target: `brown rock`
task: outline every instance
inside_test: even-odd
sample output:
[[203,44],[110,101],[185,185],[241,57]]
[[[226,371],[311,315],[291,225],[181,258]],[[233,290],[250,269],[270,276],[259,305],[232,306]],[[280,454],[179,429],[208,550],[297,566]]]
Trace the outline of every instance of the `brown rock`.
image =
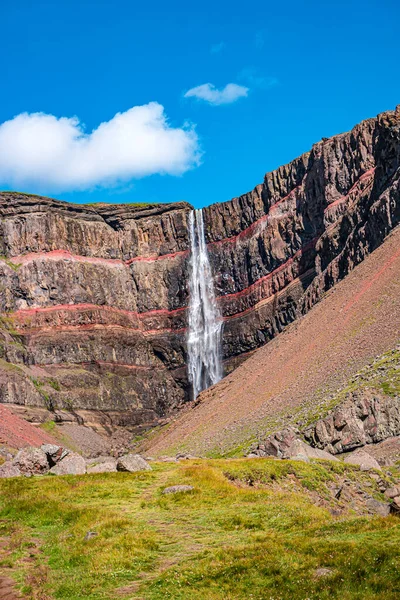
[[386,489],[386,490],[384,493],[385,497],[386,497],[389,499],[393,499],[398,496],[400,496],[400,485]]
[[111,457],[107,457],[102,459],[92,459],[91,461],[87,461],[87,473],[94,473],[117,472],[117,460]]
[[368,470],[372,469],[381,470],[381,467],[377,461],[370,455],[366,452],[362,450],[358,450],[351,453],[344,458],[344,462],[348,464],[356,465],[360,466],[361,470]]
[[28,447],[19,451],[13,460],[13,464],[24,474],[41,474],[46,473],[49,469],[49,465],[46,454],[40,448]]
[[86,462],[84,458],[78,454],[71,452],[50,469],[50,473],[54,475],[80,475],[86,473]]
[[129,454],[119,458],[117,461],[117,471],[134,472],[147,470],[151,470],[151,466],[139,455]]

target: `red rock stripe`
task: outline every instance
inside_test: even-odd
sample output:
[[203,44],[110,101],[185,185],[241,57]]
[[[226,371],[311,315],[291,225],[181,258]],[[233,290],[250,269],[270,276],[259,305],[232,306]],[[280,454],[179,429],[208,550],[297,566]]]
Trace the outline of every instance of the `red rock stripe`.
[[186,331],[186,328],[164,328],[148,330],[137,329],[114,324],[109,324],[94,323],[90,324],[62,325],[41,327],[26,329],[19,331],[18,334],[24,337],[32,336],[35,337],[40,337],[50,333],[52,334],[56,332],[71,333],[93,331],[109,330],[130,331],[135,332],[145,337],[149,336],[149,337],[174,333],[181,333]]
[[55,364],[51,363],[47,363],[35,364],[35,366],[43,368],[55,367],[56,368],[68,368],[68,366],[78,366],[76,365],[85,366],[89,366],[95,364],[106,366],[112,366],[121,367],[134,370],[153,370],[154,368],[161,369],[165,369],[164,364],[156,367],[153,365],[135,365],[123,363],[102,361],[98,360],[93,361],[73,363],[67,363],[67,365],[62,363]]
[[270,217],[272,212],[281,204],[290,198],[301,186],[301,184],[295,188],[286,196],[282,198],[270,206],[268,213],[264,215],[255,221],[246,228],[242,230],[237,234],[233,236],[219,240],[207,243],[207,246],[212,246],[224,244],[228,244],[235,243],[239,239],[245,238],[251,234],[262,222],[267,221]]
[[255,290],[256,288],[264,282],[270,279],[280,272],[283,271],[298,258],[304,253],[315,246],[320,237],[319,235],[313,239],[300,249],[290,258],[284,263],[246,288],[240,291],[218,297],[217,300],[222,302],[226,299],[236,297],[240,297]]
[[107,305],[99,305],[87,303],[81,303],[79,304],[69,304],[21,309],[17,310],[12,314],[18,318],[37,313],[50,313],[56,311],[68,311],[75,312],[87,310],[99,310],[112,312],[141,319],[150,317],[154,315],[174,315],[186,310],[187,307],[182,307],[174,310],[162,309],[158,309],[142,313],[114,307]]
[[[240,318],[250,313],[258,310],[273,300],[276,294],[273,294],[265,298],[248,308],[240,312],[235,313],[231,315],[223,316],[223,322]],[[294,287],[309,276],[309,274],[315,270],[312,268],[294,279],[287,285],[276,293],[280,294],[285,293],[291,288]]]
[[189,254],[189,250],[185,250],[183,251],[178,251],[178,252],[161,255],[146,256],[142,256],[134,257],[124,262],[128,265],[136,262],[152,262],[164,259],[172,259],[178,256],[185,256]]
[[[142,313],[116,308],[106,305],[97,305],[86,303],[71,305],[56,305],[52,306],[20,309],[12,314],[17,318],[22,318],[37,313],[49,313],[59,311],[77,312],[87,310],[104,310],[128,316],[133,316],[142,319],[157,315],[168,315],[172,316],[186,310],[189,307],[183,307],[173,310],[159,309]],[[299,257],[310,248],[314,247],[319,237],[316,237],[298,251],[284,263],[246,288],[237,292],[217,297],[217,301],[222,302],[227,299],[235,297],[240,297],[252,292],[260,285],[274,276],[283,271]],[[90,325],[83,325],[80,327],[87,327]],[[230,315],[231,318],[236,315]]]
[[78,255],[72,253],[66,250],[60,250],[62,249],[45,252],[33,252],[26,254],[13,257],[8,259],[15,264],[26,264],[34,260],[42,258],[53,260],[60,260],[60,259],[73,261],[86,262],[92,264],[106,264],[110,266],[120,266],[124,267],[125,265],[124,261],[117,259],[109,259],[101,257],[97,257]]
[[333,202],[331,203],[326,207],[324,212],[328,211],[328,210],[342,202],[346,200],[354,190],[358,187],[359,183],[366,179],[370,178],[371,175],[375,173],[375,168],[371,168],[362,175],[351,188],[348,193],[344,196],[342,196]]
[[[153,262],[165,259],[173,259],[177,257],[183,257],[189,254],[189,250],[185,250],[161,255],[139,256],[126,260],[97,257],[93,257],[74,254],[66,250],[55,250],[47,252],[30,253],[9,258],[9,260],[15,264],[25,264],[38,258],[44,258],[54,260],[62,259],[86,262],[93,264],[107,264],[111,266],[122,266],[129,265],[135,262]],[[280,199],[271,206],[268,213],[264,215],[236,235],[207,243],[208,247],[223,244],[230,244],[235,242],[239,239],[245,238],[254,231],[259,224],[269,219],[274,210],[281,204],[291,197],[301,186],[300,184],[284,197]],[[325,210],[327,210],[346,199],[362,180],[370,176],[375,170],[375,168],[371,168],[362,175],[353,185],[347,194],[328,205]]]

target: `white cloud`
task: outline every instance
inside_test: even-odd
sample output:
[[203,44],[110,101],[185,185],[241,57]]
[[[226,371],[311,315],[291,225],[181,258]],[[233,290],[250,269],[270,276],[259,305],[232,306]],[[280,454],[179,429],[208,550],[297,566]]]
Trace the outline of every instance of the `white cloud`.
[[219,105],[232,103],[242,97],[247,97],[249,90],[249,88],[232,83],[227,84],[227,85],[219,91],[213,84],[207,83],[193,88],[187,91],[184,96],[187,97],[195,97],[214,105]]
[[146,105],[134,107],[123,113],[117,113],[110,121],[102,123],[89,134],[85,133],[84,128],[77,117],[68,118],[39,113],[23,113],[0,125],[0,183],[15,186],[34,184],[46,190],[80,190],[98,186],[112,186],[121,182],[154,174],[180,175],[200,162],[198,138],[193,128],[186,125],[180,128],[174,128],[169,125],[162,106],[155,101]]

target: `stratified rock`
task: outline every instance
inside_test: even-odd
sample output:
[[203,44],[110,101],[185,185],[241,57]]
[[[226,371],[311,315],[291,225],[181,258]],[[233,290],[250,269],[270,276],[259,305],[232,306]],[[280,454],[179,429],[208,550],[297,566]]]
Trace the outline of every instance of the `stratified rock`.
[[50,469],[50,473],[56,475],[78,475],[86,473],[86,462],[84,458],[78,454],[71,452]]
[[93,459],[87,462],[87,473],[96,473],[117,472],[117,459],[110,457],[106,457],[101,459],[102,458]]
[[168,487],[164,489],[162,493],[165,494],[185,493],[193,490],[194,488],[193,486],[189,485],[177,485],[169,487]]
[[46,453],[39,448],[27,447],[19,451],[13,460],[13,464],[24,474],[41,474],[46,473],[49,469],[49,465]]
[[7,461],[2,465],[0,467],[0,478],[7,478],[18,477],[22,475],[22,474],[19,468],[11,462]]
[[335,454],[349,451],[367,444],[375,443],[400,434],[400,403],[397,397],[386,396],[374,390],[367,389],[348,394],[348,399],[332,411],[324,418],[319,420],[305,430],[304,435],[311,444]]
[[[188,214],[193,208],[186,203],[147,205],[79,205],[17,192],[0,192],[0,282],[5,293],[0,295],[0,311],[12,322],[5,341],[5,360],[17,366],[44,365],[48,375],[37,386],[22,369],[0,369],[0,402],[73,410],[90,410],[96,415],[107,413],[115,425],[155,424],[189,399],[186,363],[189,251]],[[206,207],[203,211],[206,239],[215,283],[217,300],[224,322],[222,351],[226,373],[240,363],[248,353],[267,343],[297,318],[305,313],[385,239],[400,221],[399,169],[400,161],[400,108],[362,122],[351,131],[314,144],[310,151],[272,172],[250,192],[226,202]],[[357,441],[358,429],[350,427],[341,443],[348,451]],[[16,331],[23,344],[15,345],[12,338]],[[367,434],[373,436],[375,424],[372,419]]]
[[348,455],[344,458],[344,462],[348,464],[357,465],[363,470],[368,470],[372,469],[381,470],[381,466],[379,464],[371,455],[366,452],[362,450],[356,450]]
[[127,472],[134,472],[147,470],[151,470],[151,466],[147,463],[145,459],[139,455],[129,454],[119,458],[117,462],[117,470]]

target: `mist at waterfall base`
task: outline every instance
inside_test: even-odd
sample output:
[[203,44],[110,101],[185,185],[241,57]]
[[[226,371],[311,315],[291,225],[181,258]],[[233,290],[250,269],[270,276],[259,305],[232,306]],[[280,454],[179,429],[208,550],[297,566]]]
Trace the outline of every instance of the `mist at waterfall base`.
[[221,349],[222,319],[216,301],[212,273],[205,239],[202,209],[191,211],[189,218],[189,229],[191,250],[189,280],[189,288],[190,298],[189,302],[188,337],[187,343],[188,353],[188,379],[192,386],[193,400],[203,390],[218,382],[223,376]]

